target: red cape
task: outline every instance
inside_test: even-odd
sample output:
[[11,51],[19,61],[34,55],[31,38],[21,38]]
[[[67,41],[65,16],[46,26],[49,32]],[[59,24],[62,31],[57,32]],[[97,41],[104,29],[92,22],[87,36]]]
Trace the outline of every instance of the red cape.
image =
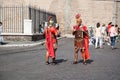
[[[85,58],[87,61],[90,57],[89,48],[89,36],[85,36],[84,40],[85,44]],[[88,31],[87,27],[85,26],[82,27],[84,31]]]
[[50,28],[45,29],[45,33],[46,43],[46,47],[48,51],[49,57],[55,58],[55,53],[53,45],[56,41],[57,40],[52,38],[52,34],[56,34],[57,30],[53,27],[52,27]]

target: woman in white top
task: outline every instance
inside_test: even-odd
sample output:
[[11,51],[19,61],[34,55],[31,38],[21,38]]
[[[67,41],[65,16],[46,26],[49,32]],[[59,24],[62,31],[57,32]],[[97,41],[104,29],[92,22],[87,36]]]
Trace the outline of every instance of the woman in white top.
[[102,34],[101,30],[100,23],[98,22],[95,29],[95,36],[96,40],[95,44],[95,48],[99,48],[97,47],[103,48],[102,43]]

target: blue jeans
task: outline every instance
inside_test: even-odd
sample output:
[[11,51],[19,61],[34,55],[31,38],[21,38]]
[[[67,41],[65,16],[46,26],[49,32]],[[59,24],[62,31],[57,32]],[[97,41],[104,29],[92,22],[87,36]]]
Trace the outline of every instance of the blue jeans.
[[111,46],[115,46],[115,37],[110,37],[111,41]]

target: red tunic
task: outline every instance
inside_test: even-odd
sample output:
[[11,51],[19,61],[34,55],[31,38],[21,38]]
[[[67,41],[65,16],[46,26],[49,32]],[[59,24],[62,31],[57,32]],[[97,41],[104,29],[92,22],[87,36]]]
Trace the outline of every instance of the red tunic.
[[55,58],[55,53],[54,48],[55,50],[54,44],[57,43],[57,40],[55,35],[57,34],[57,30],[54,26],[50,28],[46,28],[44,32],[45,33],[46,43],[46,47],[48,51],[49,57]]

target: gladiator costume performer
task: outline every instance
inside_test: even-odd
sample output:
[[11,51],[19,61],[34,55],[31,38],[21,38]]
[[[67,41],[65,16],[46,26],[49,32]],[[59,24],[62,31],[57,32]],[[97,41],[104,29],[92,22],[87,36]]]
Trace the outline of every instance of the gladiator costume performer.
[[83,64],[86,64],[86,60],[89,58],[88,47],[88,34],[87,27],[82,25],[82,19],[80,18],[80,14],[78,14],[75,16],[76,20],[76,24],[77,25],[73,26],[73,35],[75,36],[74,43],[75,50],[74,55],[74,60],[73,64],[77,64],[78,62],[78,51],[80,50],[83,60]]
[[55,60],[55,52],[57,49],[57,38],[56,40],[57,32],[57,28],[56,30],[55,26],[53,26],[54,21],[52,20],[52,16],[50,16],[48,20],[48,26],[44,31],[46,42],[45,41],[47,51],[46,54],[46,64],[50,64],[49,61],[49,57],[53,58],[52,59],[52,63],[54,64],[57,64]]

